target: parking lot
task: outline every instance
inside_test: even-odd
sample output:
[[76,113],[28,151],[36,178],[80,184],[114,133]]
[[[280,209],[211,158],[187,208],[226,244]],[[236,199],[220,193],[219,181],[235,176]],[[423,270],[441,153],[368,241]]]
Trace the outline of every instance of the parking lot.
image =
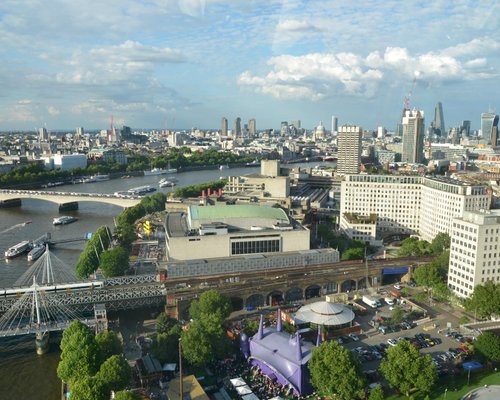
[[[356,321],[362,325],[362,333],[353,337],[342,336],[339,341],[347,349],[357,354],[360,359],[363,371],[368,372],[377,370],[381,359],[385,354],[386,349],[396,344],[400,340],[409,340],[423,354],[430,354],[438,368],[439,373],[444,374],[451,371],[455,363],[467,356],[464,351],[458,350],[468,338],[464,337],[454,330],[457,324],[449,314],[438,315],[428,323],[420,325],[403,323],[403,327],[397,326],[383,334],[377,328],[370,326],[369,322],[375,318],[390,318],[392,311],[389,306],[382,301],[383,305],[375,310],[368,307],[368,314],[356,317]],[[410,310],[409,305],[401,304],[401,308],[405,311],[406,316]],[[372,379],[377,380],[376,376]]]

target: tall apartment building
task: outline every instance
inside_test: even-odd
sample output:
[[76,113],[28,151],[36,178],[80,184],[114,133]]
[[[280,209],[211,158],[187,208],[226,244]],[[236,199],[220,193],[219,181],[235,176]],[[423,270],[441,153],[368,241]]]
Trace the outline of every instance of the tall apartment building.
[[339,130],[337,142],[338,148],[337,173],[342,174],[357,174],[360,172],[361,156],[361,144],[362,128],[358,126],[342,125]]
[[251,138],[255,137],[257,132],[256,127],[256,119],[252,118],[253,119],[249,119],[248,124],[248,133]]
[[235,120],[234,126],[233,137],[239,138],[240,136],[241,138],[241,118],[239,117],[238,116]]
[[462,217],[453,220],[451,232],[450,260],[448,274],[448,286],[453,293],[461,297],[468,297],[472,294],[474,287],[491,279],[497,283],[500,281],[500,210],[484,211],[465,212]]
[[424,146],[424,112],[416,110],[405,110],[402,120],[402,162],[413,163],[422,163],[424,159],[424,154],[423,150]]
[[331,119],[331,133],[332,135],[337,133],[338,131],[338,118],[336,116],[332,116]]
[[439,232],[450,232],[453,218],[461,217],[465,211],[490,208],[491,196],[486,187],[478,185],[470,185],[451,179],[441,179],[416,176],[378,175],[347,175],[341,185],[341,197],[340,226],[350,237],[367,241],[375,240],[352,230],[352,216],[376,218],[376,234],[378,238],[394,233],[409,234],[419,234],[423,240],[431,241]]
[[45,142],[49,141],[49,134],[46,128],[43,127],[38,129],[39,137],[39,141],[41,142]]
[[228,122],[227,118],[223,117],[221,120],[221,134],[223,137],[227,137],[228,131]]

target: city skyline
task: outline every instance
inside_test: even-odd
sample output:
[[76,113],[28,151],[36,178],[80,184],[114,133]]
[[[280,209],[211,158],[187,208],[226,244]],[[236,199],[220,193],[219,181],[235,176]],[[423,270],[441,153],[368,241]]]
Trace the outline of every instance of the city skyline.
[[494,83],[500,72],[500,43],[498,39],[500,3],[492,2],[437,3],[423,7],[416,2],[338,2],[286,0],[277,1],[175,0],[85,2],[75,1],[69,3],[51,0],[39,4],[7,0],[0,4],[0,53],[4,62],[0,65],[0,130],[36,130],[41,126],[53,131],[83,126],[87,129],[108,128],[112,115],[116,126],[173,129],[193,127],[219,129],[221,117],[226,117],[231,127],[238,116],[243,123],[255,118],[259,130],[279,127],[280,121],[301,120],[303,126],[310,129],[335,115],[339,125],[355,124],[369,130],[381,125],[392,131],[400,121],[406,96],[410,106],[431,115],[437,103],[442,102],[446,128],[460,125],[462,120],[470,120],[472,129],[480,129],[481,113],[492,111],[498,113]]

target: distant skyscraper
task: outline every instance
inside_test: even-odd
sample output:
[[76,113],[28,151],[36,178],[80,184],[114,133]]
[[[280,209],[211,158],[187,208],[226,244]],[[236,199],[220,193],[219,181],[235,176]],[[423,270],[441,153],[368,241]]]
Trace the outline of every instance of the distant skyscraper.
[[337,173],[342,174],[357,174],[360,172],[361,154],[361,146],[362,128],[357,126],[342,125],[339,130],[337,142],[338,148]]
[[256,135],[256,119],[253,119],[253,118],[248,121],[248,126],[249,136],[251,137],[255,137]]
[[46,128],[43,127],[38,129],[39,137],[39,141],[42,142],[48,142],[49,138],[49,136],[48,132]]
[[235,119],[234,128],[233,137],[241,137],[241,119],[242,118],[238,117]]
[[331,121],[331,133],[333,134],[337,132],[338,130],[338,120],[336,116],[332,116]]
[[422,163],[424,159],[423,149],[424,147],[424,112],[415,110],[406,110],[402,119],[403,134],[402,141],[403,148],[402,149],[402,161],[409,163]]
[[223,117],[221,120],[221,135],[223,136],[227,136],[228,132],[228,122],[227,118]]
[[80,136],[80,137],[84,135],[84,128],[82,127],[77,127],[76,130],[76,135]]
[[493,113],[481,113],[481,128],[482,136],[483,140],[487,142],[487,144],[496,145],[498,140],[498,128],[499,116]]
[[282,121],[281,124],[280,135],[283,136],[287,136],[289,132],[288,122],[286,121]]
[[446,135],[443,113],[442,103],[438,102],[436,105],[434,119],[432,125],[434,129],[434,133],[437,134],[442,137]]
[[470,135],[471,121],[467,120],[463,120],[461,126],[461,130],[462,136],[466,136],[467,137]]

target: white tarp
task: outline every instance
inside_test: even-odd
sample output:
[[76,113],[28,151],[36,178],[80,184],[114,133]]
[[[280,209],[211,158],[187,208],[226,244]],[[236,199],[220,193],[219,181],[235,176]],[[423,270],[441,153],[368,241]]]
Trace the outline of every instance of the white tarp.
[[246,383],[243,378],[239,377],[237,378],[230,379],[230,381],[234,388],[235,387],[242,386],[246,385]]
[[241,396],[247,395],[252,393],[252,392],[251,388],[247,385],[243,385],[245,386],[239,386],[235,388],[238,394]]

